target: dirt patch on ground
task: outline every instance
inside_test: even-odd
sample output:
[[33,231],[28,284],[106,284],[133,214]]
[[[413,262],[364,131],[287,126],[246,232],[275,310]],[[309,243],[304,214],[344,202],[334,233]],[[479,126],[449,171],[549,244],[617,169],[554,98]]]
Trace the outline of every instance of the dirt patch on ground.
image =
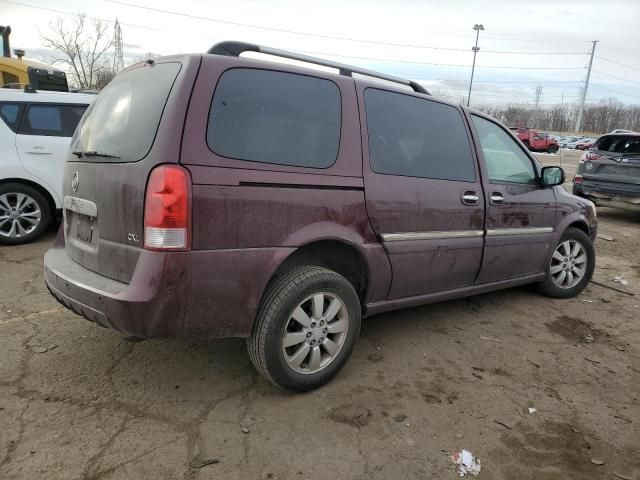
[[368,409],[362,406],[354,404],[344,404],[330,410],[329,418],[337,422],[351,425],[355,427],[362,427],[366,425],[370,422],[372,414]]
[[563,337],[567,340],[582,344],[592,343],[603,337],[609,336],[605,332],[596,328],[583,320],[566,315],[560,315],[553,321],[545,324],[550,331]]

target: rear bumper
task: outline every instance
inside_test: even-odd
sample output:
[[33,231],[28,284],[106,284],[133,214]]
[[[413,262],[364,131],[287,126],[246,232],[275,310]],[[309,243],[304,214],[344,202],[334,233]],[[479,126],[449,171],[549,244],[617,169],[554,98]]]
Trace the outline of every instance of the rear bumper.
[[618,182],[602,181],[584,178],[583,183],[579,184],[574,184],[573,189],[573,193],[580,196],[588,198],[597,203],[598,200],[603,200],[627,203],[635,205],[640,205],[640,184],[635,184]]
[[287,248],[174,252],[169,253],[142,251],[130,284],[126,284],[110,279],[86,269],[68,257],[63,245],[57,244],[44,255],[44,277],[49,291],[63,305],[89,320],[105,327],[113,328],[126,334],[143,338],[166,337],[192,337],[203,338],[244,337],[250,334],[263,290],[277,266],[292,250]]

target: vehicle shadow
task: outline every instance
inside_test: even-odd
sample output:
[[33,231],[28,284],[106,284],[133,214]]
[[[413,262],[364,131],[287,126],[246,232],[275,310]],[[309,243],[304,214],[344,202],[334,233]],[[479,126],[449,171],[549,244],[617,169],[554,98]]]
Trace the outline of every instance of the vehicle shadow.
[[637,207],[631,206],[622,206],[619,208],[597,206],[597,214],[600,219],[605,219],[632,222],[636,223],[640,222],[640,204]]

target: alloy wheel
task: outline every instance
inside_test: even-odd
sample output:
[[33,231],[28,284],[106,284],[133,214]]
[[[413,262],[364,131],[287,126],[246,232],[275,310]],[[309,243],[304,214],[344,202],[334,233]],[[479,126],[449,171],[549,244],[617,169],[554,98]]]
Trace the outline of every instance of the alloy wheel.
[[14,238],[18,238],[23,237],[31,233],[37,228],[41,221],[41,213],[39,205],[31,196],[21,193],[6,193],[0,196],[0,235],[5,237]]
[[346,305],[339,297],[334,294],[326,292],[320,292],[312,295],[303,300],[293,311],[284,328],[282,339],[282,349],[285,360],[289,367],[297,373],[306,374],[316,373],[327,367],[338,355],[344,345],[349,325],[349,319]]
[[567,289],[575,287],[584,277],[587,270],[587,262],[588,260],[586,251],[583,245],[578,241],[574,239],[570,239],[560,243],[554,252],[551,261],[550,272],[553,282],[560,288]]

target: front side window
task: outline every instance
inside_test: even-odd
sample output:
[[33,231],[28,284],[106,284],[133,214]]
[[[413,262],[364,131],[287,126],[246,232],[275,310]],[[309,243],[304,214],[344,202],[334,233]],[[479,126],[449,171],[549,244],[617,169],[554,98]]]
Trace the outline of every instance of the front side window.
[[479,137],[488,172],[489,180],[493,182],[501,182],[531,184],[536,184],[536,177],[532,162],[522,149],[506,131],[493,122],[472,114],[472,119]]
[[87,107],[86,105],[47,105],[31,104],[28,108],[23,122],[19,134],[30,135],[51,136],[68,137],[72,136],[83,114]]
[[455,107],[409,95],[370,88],[365,90],[365,106],[367,121],[370,166],[374,172],[383,174],[436,179],[471,182],[475,181],[475,166],[468,137],[461,114]]
[[341,102],[339,88],[331,81],[310,76],[265,70],[238,68],[226,71],[220,78],[212,100],[207,129],[207,143],[210,149],[219,155],[230,158],[272,164],[317,168],[326,168],[335,163],[338,154],[341,125]]

